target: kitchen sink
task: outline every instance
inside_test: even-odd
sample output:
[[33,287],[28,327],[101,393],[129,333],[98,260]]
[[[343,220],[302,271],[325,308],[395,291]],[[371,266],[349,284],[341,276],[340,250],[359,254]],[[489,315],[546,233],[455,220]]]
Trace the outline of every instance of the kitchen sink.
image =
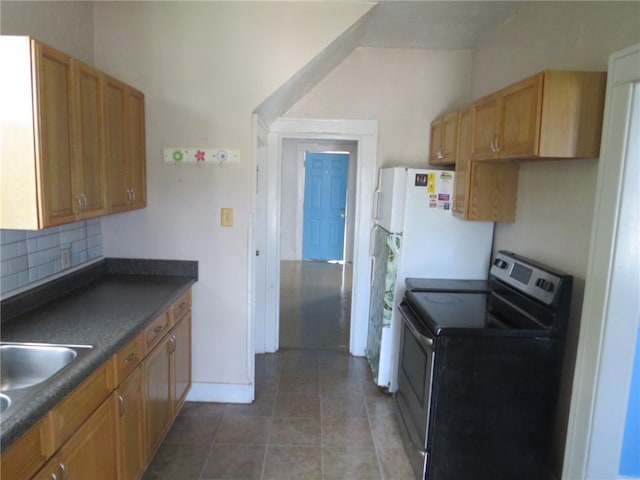
[[11,401],[9,397],[8,396],[4,394],[0,394],[0,413],[4,412],[11,405]]
[[0,391],[24,388],[37,384],[49,378],[73,361],[77,356],[77,351],[67,346],[37,345],[13,345],[1,344],[0,349],[0,363],[1,367],[0,382]]
[[18,410],[23,405],[38,394],[55,380],[57,374],[61,372],[75,361],[88,353],[92,347],[83,345],[69,345],[1,342],[0,347],[0,393],[0,412],[4,418]]

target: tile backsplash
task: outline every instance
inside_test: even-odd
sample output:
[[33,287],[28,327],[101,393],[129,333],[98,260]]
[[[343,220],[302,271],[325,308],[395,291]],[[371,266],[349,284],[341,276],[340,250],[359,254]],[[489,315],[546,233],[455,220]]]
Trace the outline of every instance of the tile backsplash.
[[33,284],[62,272],[61,252],[64,248],[69,248],[69,268],[73,268],[103,256],[102,249],[101,219],[97,218],[37,231],[9,230],[0,230],[0,253],[1,269],[0,296],[4,298]]

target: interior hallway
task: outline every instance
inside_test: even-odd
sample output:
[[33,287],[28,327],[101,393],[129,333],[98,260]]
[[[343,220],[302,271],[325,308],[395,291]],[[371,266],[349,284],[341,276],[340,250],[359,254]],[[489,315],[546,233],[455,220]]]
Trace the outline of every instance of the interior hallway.
[[366,359],[350,356],[348,352],[349,328],[350,281],[342,283],[342,265],[318,263],[296,264],[282,266],[280,352],[256,355],[256,401],[250,405],[186,403],[145,475],[143,480],[235,479],[280,479],[409,480],[413,477],[393,415],[393,401],[390,395],[381,392],[372,380]]

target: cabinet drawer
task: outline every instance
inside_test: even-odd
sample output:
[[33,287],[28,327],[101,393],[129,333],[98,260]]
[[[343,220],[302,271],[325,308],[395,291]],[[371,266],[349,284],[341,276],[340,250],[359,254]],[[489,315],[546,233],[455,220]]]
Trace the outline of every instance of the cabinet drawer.
[[122,348],[121,348],[115,356],[116,366],[116,375],[115,384],[118,385],[131,373],[140,362],[144,354],[144,335],[139,335]]
[[3,453],[0,465],[0,476],[4,479],[13,479],[30,478],[47,460],[54,453],[53,440],[53,434],[51,422],[51,418],[48,414],[47,416],[30,429]]
[[107,397],[115,387],[113,369],[113,357],[106,362],[52,410],[52,416],[55,435],[55,447],[59,448],[85,421]]
[[191,290],[186,291],[177,301],[173,303],[172,309],[173,317],[173,323],[177,322],[186,312],[190,310],[191,306]]
[[145,352],[149,352],[161,339],[169,330],[170,324],[170,317],[169,310],[164,312],[146,328],[144,332],[145,342]]

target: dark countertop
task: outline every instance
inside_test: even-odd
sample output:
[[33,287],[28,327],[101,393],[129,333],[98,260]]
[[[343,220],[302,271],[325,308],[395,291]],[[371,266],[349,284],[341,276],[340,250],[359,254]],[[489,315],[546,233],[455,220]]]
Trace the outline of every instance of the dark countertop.
[[[197,262],[184,262],[147,260],[106,259],[100,263],[69,275],[62,282],[56,281],[49,286],[39,287],[35,293],[30,291],[2,302],[2,323],[0,335],[2,342],[55,343],[93,346],[89,354],[75,361],[56,375],[55,380],[20,410],[10,414],[0,422],[0,440],[2,451],[24,433],[79,384],[166,309],[197,281]],[[15,306],[22,304],[36,307],[27,311]],[[47,302],[40,304],[39,298],[45,298]]]

